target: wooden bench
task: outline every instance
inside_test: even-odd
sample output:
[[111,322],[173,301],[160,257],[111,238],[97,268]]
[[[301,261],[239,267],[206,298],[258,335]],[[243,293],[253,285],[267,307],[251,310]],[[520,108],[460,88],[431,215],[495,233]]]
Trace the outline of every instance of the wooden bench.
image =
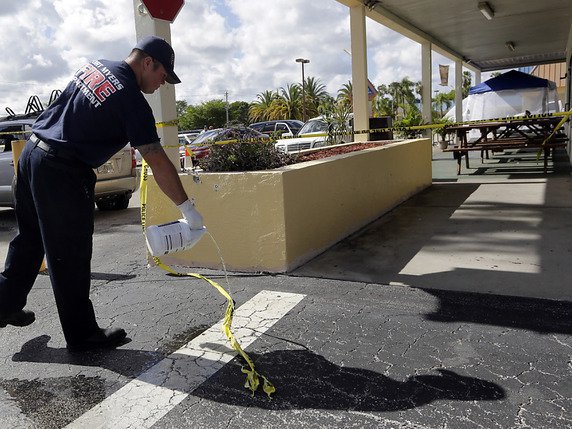
[[515,138],[483,141],[473,146],[462,147],[456,146],[449,148],[443,149],[443,152],[452,152],[454,157],[457,161],[457,175],[460,175],[461,169],[461,161],[463,156],[465,156],[466,162],[466,167],[469,168],[469,151],[481,151],[481,162],[483,162],[485,154],[488,160],[488,151],[496,152],[500,152],[511,149],[532,148],[544,151],[544,172],[547,173],[548,157],[553,148],[563,148],[567,146],[566,137],[557,137],[547,142],[543,147],[542,140],[534,140],[522,138]]

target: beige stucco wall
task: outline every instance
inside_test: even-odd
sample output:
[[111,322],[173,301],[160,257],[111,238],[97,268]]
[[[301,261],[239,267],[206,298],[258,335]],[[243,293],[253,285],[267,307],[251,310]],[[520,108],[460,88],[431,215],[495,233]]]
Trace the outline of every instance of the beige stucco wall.
[[[196,176],[186,175],[181,178],[189,195],[194,197],[207,227],[217,241],[228,269],[238,271],[286,272],[295,268],[380,216],[408,198],[431,184],[431,145],[429,139],[419,139],[329,158],[324,160],[301,163],[270,171],[239,173],[201,173]],[[162,260],[167,263],[195,267],[220,268],[220,259],[211,239],[207,235],[191,250],[164,256]],[[149,225],[170,221],[180,216],[177,209],[158,189],[151,176],[149,181],[147,215]]]

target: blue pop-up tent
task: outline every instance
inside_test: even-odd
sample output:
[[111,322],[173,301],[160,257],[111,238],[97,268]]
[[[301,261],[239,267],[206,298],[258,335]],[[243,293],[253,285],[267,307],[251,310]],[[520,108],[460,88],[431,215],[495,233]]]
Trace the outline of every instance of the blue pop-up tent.
[[504,90],[526,89],[535,88],[541,88],[556,89],[556,86],[554,82],[525,73],[516,70],[512,70],[470,88],[469,94],[480,94],[492,91],[498,92]]
[[[534,114],[553,113],[560,110],[560,104],[554,82],[515,70],[512,70],[470,88],[469,96],[463,100],[463,120],[475,120],[499,118],[513,116],[523,116],[527,114]],[[454,107],[444,116],[449,119],[456,120]]]

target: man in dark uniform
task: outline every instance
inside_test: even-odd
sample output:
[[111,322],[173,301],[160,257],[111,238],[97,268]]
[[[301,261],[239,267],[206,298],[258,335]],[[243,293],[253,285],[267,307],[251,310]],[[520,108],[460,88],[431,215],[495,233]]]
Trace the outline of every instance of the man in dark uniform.
[[125,61],[95,60],[78,70],[60,97],[41,114],[33,126],[33,132],[20,157],[15,198],[19,232],[9,246],[4,272],[0,274],[0,325],[27,326],[35,321],[35,313],[24,308],[45,254],[60,320],[68,350],[76,351],[115,347],[126,342],[126,332],[120,328],[103,329],[98,326],[89,294],[94,223],[94,189],[96,178],[93,169],[103,164],[128,142],[139,151],[152,170],[160,189],[177,205],[192,228],[202,228],[203,220],[184,190],[176,170],[160,144],[152,111],[142,93],[151,94],[166,82],[172,84],[181,83],[174,71],[174,51],[166,41],[150,35],[139,42]]

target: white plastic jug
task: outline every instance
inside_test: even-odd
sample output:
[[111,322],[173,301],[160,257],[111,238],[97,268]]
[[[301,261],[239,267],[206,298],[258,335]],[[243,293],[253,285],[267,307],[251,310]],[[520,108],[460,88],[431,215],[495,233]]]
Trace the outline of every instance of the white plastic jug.
[[199,229],[191,229],[185,219],[180,219],[173,222],[157,225],[153,225],[146,228],[146,238],[148,249],[153,256],[161,256],[166,254],[190,249],[199,241],[206,231],[206,227]]

